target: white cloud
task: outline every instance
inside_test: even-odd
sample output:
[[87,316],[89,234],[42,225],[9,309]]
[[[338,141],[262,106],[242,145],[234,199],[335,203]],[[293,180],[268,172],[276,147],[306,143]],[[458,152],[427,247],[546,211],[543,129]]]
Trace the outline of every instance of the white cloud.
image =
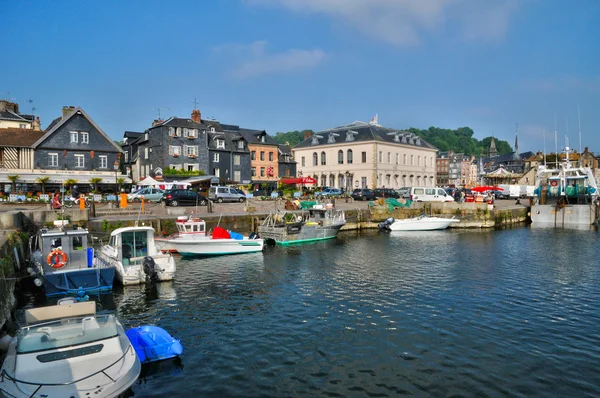
[[453,36],[452,32],[445,32],[446,28],[459,30],[458,36],[468,40],[499,40],[505,37],[512,15],[518,7],[518,0],[496,0],[492,1],[472,0],[246,0],[249,5],[270,5],[284,7],[296,12],[323,14],[365,34],[399,46],[418,44],[425,35],[438,32]]
[[248,45],[232,44],[223,45],[214,49],[217,52],[226,54],[240,63],[231,70],[232,75],[238,78],[248,78],[267,74],[314,68],[325,60],[327,55],[323,50],[317,49],[310,50],[292,49],[283,52],[275,53],[267,53],[266,48],[268,42],[262,41],[257,41]]

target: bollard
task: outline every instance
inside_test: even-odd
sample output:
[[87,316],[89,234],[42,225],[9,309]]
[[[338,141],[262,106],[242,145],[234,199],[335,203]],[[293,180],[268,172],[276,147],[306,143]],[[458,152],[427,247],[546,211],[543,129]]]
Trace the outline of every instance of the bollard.
[[141,204],[141,212],[144,212],[145,210],[145,201],[143,196],[142,195]]
[[81,195],[80,193],[79,198],[79,204],[80,210],[85,210],[85,199],[82,193]]
[[212,206],[212,202],[209,198],[207,204],[207,211],[208,213],[212,213],[213,211]]
[[128,204],[127,199],[127,194],[123,193],[121,193],[120,196],[120,208],[124,208],[123,209],[127,208]]

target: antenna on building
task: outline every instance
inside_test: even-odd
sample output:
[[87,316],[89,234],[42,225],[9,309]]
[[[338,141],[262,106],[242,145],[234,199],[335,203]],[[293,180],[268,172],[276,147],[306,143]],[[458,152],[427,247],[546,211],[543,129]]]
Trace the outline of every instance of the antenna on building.
[[193,110],[194,108],[194,110],[197,109],[197,104],[198,104],[196,99],[195,97],[193,102],[192,102],[194,106]]
[[170,108],[159,107],[154,109],[158,110],[157,111],[158,115],[158,119],[161,119],[161,110],[170,110]]
[[35,115],[35,109],[36,109],[33,105],[33,100],[31,99],[28,100],[29,103],[32,107],[32,113],[34,117]]

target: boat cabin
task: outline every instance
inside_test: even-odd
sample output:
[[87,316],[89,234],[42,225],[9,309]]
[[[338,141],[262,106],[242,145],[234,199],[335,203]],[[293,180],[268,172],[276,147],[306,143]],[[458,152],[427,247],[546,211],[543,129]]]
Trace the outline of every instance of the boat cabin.
[[183,236],[191,234],[198,235],[206,235],[206,224],[204,220],[196,218],[190,218],[183,216],[185,217],[178,217],[176,224],[176,226],[180,236]]
[[88,255],[88,238],[89,234],[88,230],[81,228],[72,229],[62,228],[50,229],[41,229],[38,234],[32,237],[30,241],[30,247],[31,253],[37,253],[41,257],[37,260],[44,266],[45,272],[62,271],[85,268],[90,267]]
[[149,254],[156,253],[156,249],[154,245],[154,229],[149,226],[145,227],[133,227],[119,228],[112,232],[108,244],[116,253],[115,257],[122,262],[124,266],[130,265],[137,260],[141,260],[145,256]]

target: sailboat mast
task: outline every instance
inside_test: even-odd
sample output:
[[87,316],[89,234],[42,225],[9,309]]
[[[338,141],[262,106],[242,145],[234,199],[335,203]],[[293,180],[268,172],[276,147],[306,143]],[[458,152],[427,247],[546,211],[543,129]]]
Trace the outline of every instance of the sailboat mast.
[[543,152],[544,166],[546,166],[546,147],[545,132],[545,128],[543,128]]
[[555,147],[555,167],[558,168],[558,155],[557,136],[557,124],[556,113],[554,110],[554,124],[555,130],[554,128]]
[[581,157],[582,149],[582,137],[581,126],[580,113],[580,109],[578,104],[578,115],[579,133],[579,152]]

